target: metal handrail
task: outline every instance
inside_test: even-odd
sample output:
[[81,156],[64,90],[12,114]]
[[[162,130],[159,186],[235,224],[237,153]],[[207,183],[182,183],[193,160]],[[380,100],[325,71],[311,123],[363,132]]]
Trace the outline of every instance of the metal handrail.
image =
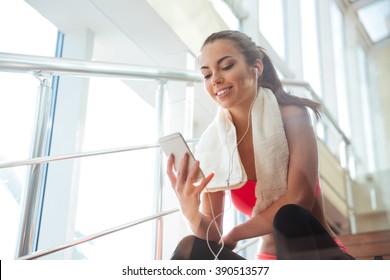
[[76,59],[60,58],[30,55],[16,54],[0,52],[0,71],[27,73],[38,75],[41,73],[49,73],[53,75],[89,76],[98,76],[122,78],[156,79],[159,80],[170,80],[194,82],[200,82],[203,80],[200,74],[194,71],[183,70],[167,69],[152,67],[138,66],[126,64],[105,62],[80,60]]
[[90,235],[84,237],[79,239],[59,246],[44,250],[39,251],[26,255],[22,257],[18,258],[18,260],[30,260],[39,258],[56,252],[76,246],[93,240],[125,229],[127,229],[140,224],[160,218],[164,216],[179,212],[179,208],[169,210],[134,221],[106,230]]
[[[40,164],[52,162],[57,161],[73,159],[86,157],[103,155],[117,153],[133,151],[152,148],[158,148],[160,144],[145,144],[143,145],[130,146],[126,147],[109,149],[93,151],[76,153],[60,155],[49,156],[39,157],[15,161],[0,163],[0,169],[15,167],[19,166]],[[195,138],[193,139],[186,139],[186,143],[196,143],[199,139]]]
[[108,149],[96,151],[84,152],[68,154],[51,156],[38,157],[2,163],[0,163],[0,169],[27,165],[31,165],[47,163],[56,161],[72,159],[110,154],[139,150],[153,148],[157,148],[159,144],[150,144],[148,145],[144,145],[124,147],[122,148]]

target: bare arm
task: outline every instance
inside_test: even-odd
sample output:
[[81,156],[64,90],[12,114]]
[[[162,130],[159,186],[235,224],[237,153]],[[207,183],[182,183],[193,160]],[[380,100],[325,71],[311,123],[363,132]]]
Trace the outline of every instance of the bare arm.
[[200,238],[216,241],[220,241],[220,234],[222,234],[222,226],[224,199],[224,192],[208,193],[203,191],[215,174],[211,173],[205,178],[199,184],[195,185],[196,179],[195,181],[196,175],[200,169],[198,160],[188,174],[186,173],[188,162],[188,155],[184,156],[179,165],[177,174],[175,174],[173,165],[174,161],[173,154],[168,158],[167,169],[167,173],[179,202],[182,213],[193,234]]
[[295,106],[286,106],[281,109],[290,154],[288,176],[288,186],[287,193],[262,212],[232,229],[224,238],[225,244],[234,244],[240,240],[264,235],[273,232],[272,225],[274,217],[277,211],[284,205],[294,203],[310,211],[315,203],[314,195],[316,182],[316,178],[318,173],[318,159],[316,138],[310,122],[310,119],[306,109]]

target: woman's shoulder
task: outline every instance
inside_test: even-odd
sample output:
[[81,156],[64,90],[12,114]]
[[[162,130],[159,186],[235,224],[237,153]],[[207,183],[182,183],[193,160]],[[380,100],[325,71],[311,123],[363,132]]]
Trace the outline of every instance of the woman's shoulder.
[[285,118],[296,116],[309,116],[308,113],[308,109],[303,105],[299,106],[299,105],[290,104],[288,105],[282,105],[281,104],[280,109],[282,116],[283,117],[287,117]]
[[291,138],[292,135],[296,135],[300,137],[307,137],[308,135],[313,133],[313,125],[312,120],[310,116],[308,108],[304,106],[294,105],[284,105],[280,107],[284,127],[287,138]]

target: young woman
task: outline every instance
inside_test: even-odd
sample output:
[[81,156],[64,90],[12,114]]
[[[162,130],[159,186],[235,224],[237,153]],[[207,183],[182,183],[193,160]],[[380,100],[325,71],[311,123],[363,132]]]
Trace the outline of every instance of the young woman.
[[[326,222],[318,176],[318,160],[316,139],[307,108],[311,108],[318,118],[320,114],[320,105],[310,100],[293,96],[285,92],[268,55],[243,33],[229,30],[211,34],[203,44],[199,58],[200,69],[204,79],[204,86],[210,96],[219,106],[216,118],[203,134],[196,149],[197,163],[187,175],[186,170],[188,155],[181,160],[180,166],[173,166],[173,155],[168,158],[167,173],[178,199],[182,213],[194,235],[185,237],[178,245],[171,259],[244,259],[233,251],[238,241],[259,236],[262,240],[256,259],[353,259],[346,251],[344,247]],[[249,217],[247,221],[238,225],[225,234],[222,233],[224,202],[226,196],[231,199],[236,208]],[[200,182],[193,180],[200,168],[208,175]]]

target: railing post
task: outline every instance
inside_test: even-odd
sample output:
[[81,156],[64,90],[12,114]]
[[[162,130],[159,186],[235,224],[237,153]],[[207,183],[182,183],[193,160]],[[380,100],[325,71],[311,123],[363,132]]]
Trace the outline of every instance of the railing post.
[[344,160],[345,160],[344,164],[345,174],[347,197],[348,216],[349,218],[351,233],[353,234],[357,232],[356,225],[356,221],[355,208],[353,196],[353,187],[351,175],[350,154],[350,143],[345,139],[343,139],[343,151],[340,151],[344,154],[345,158]]
[[[21,222],[19,230],[19,235],[16,255],[19,257],[29,254],[37,250],[42,202],[42,198],[44,187],[43,177],[45,165],[39,164],[31,166],[27,183],[27,187],[22,205]],[[50,82],[52,77],[39,73],[36,77],[40,80],[40,84],[38,88],[38,99],[36,111],[35,128],[33,136],[32,158],[41,157],[46,155],[49,132],[51,124],[50,114],[52,94]]]
[[[162,188],[163,184],[162,159],[162,154],[161,149],[157,148],[155,155],[155,163],[154,204],[154,212],[158,213],[162,211],[163,196],[163,192]],[[166,85],[166,80],[160,80],[158,88],[156,94],[156,100],[155,104],[156,112],[157,134],[157,138],[161,137],[164,131],[164,108],[166,92],[167,92]],[[163,220],[161,217],[156,219],[153,233],[155,237],[154,242],[154,256],[156,260],[162,259],[163,232]]]

